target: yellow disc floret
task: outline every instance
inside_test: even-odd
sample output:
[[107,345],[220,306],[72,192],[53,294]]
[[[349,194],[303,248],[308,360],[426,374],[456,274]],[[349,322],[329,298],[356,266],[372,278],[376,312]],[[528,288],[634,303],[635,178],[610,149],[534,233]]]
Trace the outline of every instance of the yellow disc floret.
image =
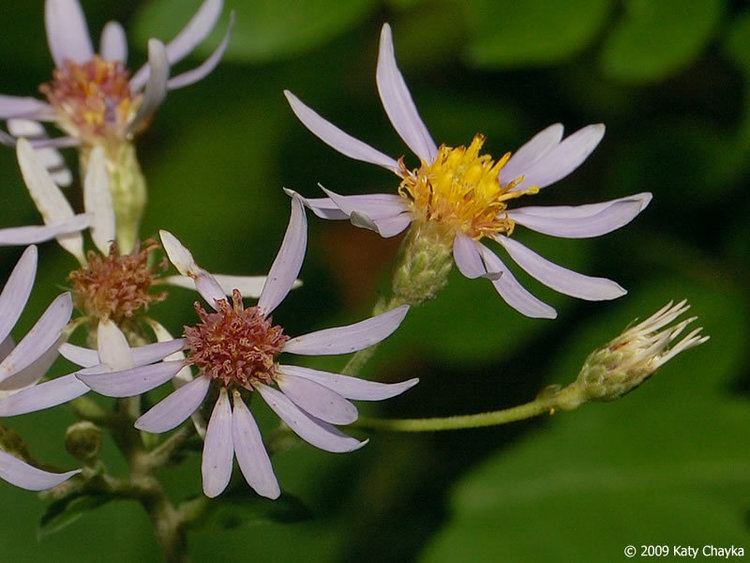
[[423,162],[418,170],[408,171],[401,160],[403,182],[399,187],[399,194],[411,202],[412,209],[416,221],[428,221],[442,224],[451,234],[461,232],[472,238],[477,239],[499,233],[511,234],[515,223],[505,212],[508,200],[527,194],[537,193],[538,188],[534,186],[514,191],[515,187],[523,181],[523,177],[516,178],[503,184],[500,179],[501,170],[511,156],[509,152],[495,162],[488,154],[479,154],[485,140],[484,135],[476,134],[469,147],[461,146],[454,148],[442,145],[433,163]]

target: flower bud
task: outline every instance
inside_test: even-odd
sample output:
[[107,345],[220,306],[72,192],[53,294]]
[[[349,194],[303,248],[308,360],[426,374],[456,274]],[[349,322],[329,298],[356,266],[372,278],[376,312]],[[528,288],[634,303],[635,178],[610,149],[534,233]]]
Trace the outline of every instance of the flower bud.
[[671,302],[644,321],[628,329],[601,349],[597,349],[589,355],[578,377],[576,384],[587,399],[607,401],[616,399],[636,388],[652,375],[659,367],[681,352],[708,341],[709,337],[700,335],[702,328],[696,328],[678,342],[677,338],[696,317],[691,317],[671,326],[666,326],[690,308],[685,300],[675,305]]
[[85,463],[95,460],[98,456],[101,444],[101,429],[94,424],[88,421],[79,421],[67,428],[64,440],[67,451],[75,458]]

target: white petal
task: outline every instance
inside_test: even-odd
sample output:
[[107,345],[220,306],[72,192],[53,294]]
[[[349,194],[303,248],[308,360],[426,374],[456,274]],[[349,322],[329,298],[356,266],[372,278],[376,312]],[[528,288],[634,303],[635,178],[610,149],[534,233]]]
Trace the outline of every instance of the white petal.
[[296,195],[291,198],[291,213],[289,223],[279,251],[272,265],[258,301],[258,306],[267,317],[283,300],[290,291],[298,276],[305,254],[307,239],[307,224],[303,204]]
[[49,112],[50,106],[45,102],[32,97],[21,97],[6,95],[0,95],[0,119],[8,119],[16,117],[30,117],[34,118],[37,114],[45,114]]
[[[73,209],[38,158],[32,146],[24,139],[19,139],[16,146],[19,165],[26,185],[46,225],[53,224],[66,221],[74,217]],[[81,263],[85,263],[83,248],[83,239],[79,232],[57,237],[58,242],[69,252],[75,256]]]
[[239,394],[235,392],[233,401],[234,409],[232,415],[232,435],[235,452],[241,470],[247,482],[259,495],[272,499],[278,498],[281,492],[268,455],[263,443],[259,429],[252,415]]
[[303,410],[321,420],[334,424],[349,424],[356,421],[358,414],[355,406],[333,390],[309,379],[297,377],[292,374],[286,373],[278,377],[276,382],[283,393]]
[[402,75],[397,66],[394,51],[390,26],[386,23],[382,28],[381,33],[376,78],[379,93],[385,110],[394,128],[410,149],[423,161],[431,164],[437,156],[437,148],[430,134],[419,115]]
[[346,354],[366,348],[383,340],[395,331],[404,319],[409,308],[406,304],[361,322],[345,326],[321,330],[291,339],[285,345],[283,351],[296,354],[307,355],[319,355]]
[[168,431],[178,426],[183,422],[200,407],[208,392],[211,380],[205,376],[201,376],[177,389],[139,418],[135,423],[136,428],[154,433],[160,433]]
[[294,94],[285,90],[284,93],[293,111],[305,127],[324,142],[339,152],[353,159],[377,165],[392,171],[398,175],[400,168],[397,161],[363,142],[346,133],[323,118],[299,100]]
[[[184,348],[185,339],[172,339],[174,340],[154,343],[130,349],[133,367],[137,367],[149,364],[164,359],[171,360],[170,355]],[[90,349],[66,343],[60,346],[59,351],[62,356],[77,365],[86,368],[93,367],[100,364],[99,354],[97,350]]]
[[288,398],[282,393],[272,388],[259,383],[256,388],[269,406],[290,428],[304,440],[316,447],[330,452],[339,453],[354,451],[365,445],[367,441],[360,442],[354,438],[345,435],[325,422],[316,420],[301,410]]
[[90,373],[78,372],[77,377],[93,390],[103,395],[114,397],[128,397],[135,396],[148,391],[168,381],[177,374],[184,365],[183,361],[172,361],[137,367],[122,371],[103,373]]
[[91,234],[93,242],[102,254],[107,255],[111,244],[116,238],[115,229],[115,216],[106,165],[104,150],[102,146],[97,146],[91,151],[88,163],[83,187],[84,193],[84,205],[86,212],[91,215]]
[[0,246],[11,246],[33,244],[47,241],[58,236],[67,234],[80,232],[89,226],[90,216],[85,214],[75,215],[72,219],[70,219],[62,222],[40,226],[28,226],[0,229]]
[[18,320],[27,302],[34,283],[38,254],[36,246],[30,246],[24,252],[14,268],[0,295],[0,341],[5,341]]
[[458,233],[454,238],[453,247],[453,255],[456,265],[461,273],[466,277],[470,279],[474,279],[482,276],[487,273],[479,248],[479,243],[462,233]]
[[226,32],[222,41],[207,59],[197,67],[189,71],[180,74],[170,79],[167,84],[169,90],[179,89],[195,83],[201,80],[213,71],[217,66],[221,60],[225,52],[229,42],[235,22],[235,15],[233,11],[230,16],[230,21]]
[[280,373],[286,376],[292,375],[301,378],[308,379],[333,390],[344,398],[355,400],[384,400],[399,395],[417,384],[419,380],[415,378],[399,383],[388,384],[332,373],[320,371],[302,367],[287,365],[282,365],[278,367]]
[[[56,184],[62,187],[69,186],[72,182],[72,174],[59,150],[52,147],[46,148],[37,148],[36,154],[40,162],[48,171]],[[36,143],[49,141],[46,130],[42,124],[31,119],[16,118],[7,120],[8,131],[17,138],[23,137],[30,141],[33,147]],[[36,119],[45,120],[56,120],[54,110],[49,108],[45,110],[40,110],[36,115]],[[44,115],[51,111],[52,115]]]
[[93,58],[94,53],[86,21],[78,0],[46,0],[45,7],[45,24],[50,51],[56,66],[60,69],[67,59],[79,64],[87,62]]
[[122,26],[117,21],[109,21],[104,28],[100,40],[100,54],[103,59],[110,61],[119,61],[124,62],[127,60],[128,48],[126,35]]
[[205,495],[210,498],[214,498],[224,491],[231,477],[233,461],[232,416],[231,406],[228,398],[226,389],[222,388],[219,396],[210,418],[204,444],[202,459],[202,468],[203,490]]
[[[223,9],[223,0],[206,0],[184,28],[180,31],[176,37],[166,45],[166,51],[167,59],[170,65],[177,63],[193,51],[213,29]],[[138,91],[149,79],[150,71],[148,64],[137,71],[131,80],[131,88]]]
[[170,72],[170,68],[164,45],[156,39],[150,39],[148,43],[150,75],[145,87],[140,105],[128,128],[131,133],[138,132],[150,119],[166,97],[168,91],[167,84]]
[[36,384],[49,370],[52,365],[58,357],[58,347],[65,340],[65,335],[61,335],[60,339],[30,365],[9,377],[0,383],[0,398],[5,393],[13,393]]
[[[259,297],[267,278],[266,276],[246,276],[219,274],[211,274],[221,287],[224,295],[231,296],[234,289],[238,289],[243,297],[256,299]],[[195,284],[193,280],[186,276],[178,275],[180,276],[169,276],[162,278],[162,282],[170,285],[187,289],[195,289]],[[302,282],[298,280],[294,283],[293,288],[301,287]]]
[[129,344],[125,336],[113,321],[106,319],[99,321],[97,329],[97,339],[98,355],[101,363],[108,368],[109,371],[121,371],[133,367],[133,358]]
[[89,391],[88,387],[76,378],[76,374],[73,373],[21,390],[0,401],[0,416],[14,416],[34,412],[56,406],[65,403],[78,397]]
[[650,193],[644,193],[598,204],[594,204],[572,207],[568,206],[530,207],[519,208],[508,212],[511,219],[528,228],[548,235],[569,238],[586,238],[600,236],[615,230],[627,224],[646,208],[652,197]]
[[487,268],[493,271],[501,272],[500,276],[492,282],[499,294],[507,304],[527,317],[552,319],[557,317],[556,310],[535,297],[524,288],[516,279],[511,272],[493,252],[482,245],[481,253]]
[[608,279],[586,276],[559,266],[545,259],[518,242],[506,237],[500,236],[496,239],[508,252],[515,262],[532,276],[544,284],[561,293],[575,297],[592,301],[613,299],[623,295],[627,292],[616,283]]
[[10,376],[19,372],[34,362],[52,346],[56,343],[69,320],[72,312],[72,299],[70,293],[66,292],[57,297],[48,307],[40,318],[8,356],[0,364],[0,381],[6,380]]
[[562,124],[556,123],[539,132],[515,152],[500,172],[502,182],[506,183],[513,180],[518,177],[526,174],[531,167],[542,159],[560,143],[564,130]]
[[224,291],[217,281],[206,271],[198,266],[189,250],[172,234],[165,230],[160,230],[160,236],[164,250],[167,254],[170,261],[182,275],[189,277],[194,281],[197,290],[210,306],[216,309],[216,301],[220,301],[225,299]]
[[3,451],[0,451],[0,478],[15,486],[28,490],[37,491],[48,489],[56,486],[67,480],[74,475],[80,472],[80,469],[59,474],[47,472],[34,467],[11,455]]
[[530,185],[535,185],[540,188],[547,186],[560,180],[580,166],[596,147],[602,139],[605,132],[605,126],[601,124],[594,124],[580,129],[565,139],[528,170],[524,174],[526,180],[513,189],[516,191]]

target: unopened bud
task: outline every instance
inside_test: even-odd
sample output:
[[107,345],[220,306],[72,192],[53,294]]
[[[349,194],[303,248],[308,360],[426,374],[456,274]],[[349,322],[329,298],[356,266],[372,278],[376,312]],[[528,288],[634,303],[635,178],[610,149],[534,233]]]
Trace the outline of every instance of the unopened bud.
[[607,401],[616,399],[639,386],[662,365],[681,352],[705,342],[710,338],[700,334],[702,328],[696,328],[678,341],[677,340],[689,324],[698,317],[691,317],[671,326],[667,326],[690,308],[685,300],[675,305],[671,302],[644,321],[628,329],[601,349],[597,349],[589,355],[578,377],[576,384],[587,399]]
[[88,421],[80,421],[67,428],[64,440],[67,451],[75,458],[83,462],[91,462],[97,458],[100,450],[101,442],[101,429],[94,424]]

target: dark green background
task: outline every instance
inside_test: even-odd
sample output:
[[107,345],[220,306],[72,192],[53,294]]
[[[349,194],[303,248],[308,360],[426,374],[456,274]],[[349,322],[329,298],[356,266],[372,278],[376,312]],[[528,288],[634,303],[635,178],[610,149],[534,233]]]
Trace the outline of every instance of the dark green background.
[[[397,180],[385,170],[348,160],[316,140],[293,117],[280,91],[286,87],[346,130],[395,157],[406,151],[380,107],[373,78],[381,23],[392,23],[397,57],[423,117],[438,144],[463,145],[478,131],[487,135],[486,150],[500,156],[552,122],[562,121],[570,132],[589,123],[605,122],[608,131],[598,150],[574,175],[534,197],[533,204],[583,204],[651,190],[655,201],[631,226],[594,241],[565,241],[517,231],[517,237],[563,265],[618,280],[630,293],[614,303],[587,303],[556,295],[519,273],[522,282],[561,311],[557,321],[526,320],[505,306],[488,283],[453,277],[443,295],[414,312],[368,368],[366,376],[390,381],[419,376],[421,385],[380,408],[383,416],[437,416],[495,409],[527,401],[546,384],[571,380],[589,350],[614,336],[635,317],[645,317],[670,299],[689,299],[711,342],[674,360],[642,388],[617,403],[585,405],[580,411],[501,428],[428,435],[371,434],[368,447],[343,457],[300,445],[273,459],[281,485],[311,509],[312,520],[294,524],[270,523],[248,488],[246,509],[224,530],[220,517],[190,533],[190,547],[195,561],[618,561],[626,544],[750,546],[750,480],[747,325],[750,236],[747,175],[750,140],[750,16],[743,2],[660,0],[437,1],[234,0],[238,27],[224,64],[201,84],[171,94],[148,132],[139,141],[139,153],[151,190],[143,235],[164,227],[179,235],[206,269],[228,273],[261,274],[269,267],[285,229],[289,204],[281,186],[317,196],[317,182],[345,194],[395,190]],[[274,315],[291,335],[363,318],[386,283],[396,244],[350,226],[310,218],[310,246],[302,273],[305,283]],[[159,559],[146,515],[134,504],[118,501],[87,514],[62,531],[38,541],[35,528],[44,508],[34,495],[0,483],[0,561],[126,561]],[[40,1],[6,0],[0,26],[0,93],[30,95],[51,75]],[[141,64],[147,37],[170,38],[200,3],[196,0],[163,0],[135,3],[90,0],[82,3],[96,35],[110,17],[126,23],[134,64]],[[76,464],[63,450],[62,435],[73,416],[64,408],[2,421],[25,435],[36,457],[71,468]],[[0,152],[3,200],[0,227],[40,222],[21,181],[12,150]],[[74,261],[51,243],[43,245],[37,285],[20,335],[61,287]],[[191,293],[177,289],[152,314],[176,332],[193,318]],[[191,456],[182,467],[163,473],[176,498],[199,492],[199,456]],[[104,455],[115,474],[124,470],[113,445],[107,444]],[[20,254],[20,249],[0,250],[5,272]],[[345,359],[335,358],[315,365],[340,369]],[[274,419],[259,406],[263,426],[270,431]],[[68,192],[80,209],[80,190]]]

